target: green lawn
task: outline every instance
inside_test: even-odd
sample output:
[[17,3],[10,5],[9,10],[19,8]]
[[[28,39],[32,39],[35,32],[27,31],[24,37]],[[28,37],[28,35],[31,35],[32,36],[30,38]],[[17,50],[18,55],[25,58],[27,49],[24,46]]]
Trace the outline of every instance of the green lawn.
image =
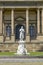
[[[0,52],[0,56],[14,56],[17,55],[13,52]],[[28,52],[30,53],[29,56],[43,56],[43,52]]]
[[4,55],[8,56],[12,56],[15,55],[14,52],[0,52],[0,56],[6,56]]
[[30,56],[43,56],[43,52],[30,52]]

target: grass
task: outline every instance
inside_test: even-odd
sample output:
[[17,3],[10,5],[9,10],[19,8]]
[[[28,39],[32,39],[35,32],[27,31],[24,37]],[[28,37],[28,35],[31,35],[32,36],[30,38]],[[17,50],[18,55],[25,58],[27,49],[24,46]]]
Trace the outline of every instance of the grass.
[[[13,52],[0,52],[0,56],[14,56],[17,55]],[[43,56],[43,52],[28,52],[31,54],[28,56]]]
[[0,52],[0,56],[13,56],[14,54],[14,52]]
[[30,56],[43,56],[43,52],[30,52]]

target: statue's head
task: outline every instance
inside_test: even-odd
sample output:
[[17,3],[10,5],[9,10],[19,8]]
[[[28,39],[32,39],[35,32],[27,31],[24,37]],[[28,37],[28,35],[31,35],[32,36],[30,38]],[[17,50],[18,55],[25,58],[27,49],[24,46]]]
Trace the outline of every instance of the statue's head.
[[23,29],[23,26],[21,26],[21,29]]

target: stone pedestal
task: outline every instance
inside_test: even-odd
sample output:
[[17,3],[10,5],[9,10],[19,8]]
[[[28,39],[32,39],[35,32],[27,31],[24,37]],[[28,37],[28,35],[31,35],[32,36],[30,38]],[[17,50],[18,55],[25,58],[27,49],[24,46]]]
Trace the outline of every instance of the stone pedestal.
[[18,48],[17,53],[17,54],[22,55],[28,54],[27,53],[27,51],[25,47],[25,41],[21,41],[20,39]]

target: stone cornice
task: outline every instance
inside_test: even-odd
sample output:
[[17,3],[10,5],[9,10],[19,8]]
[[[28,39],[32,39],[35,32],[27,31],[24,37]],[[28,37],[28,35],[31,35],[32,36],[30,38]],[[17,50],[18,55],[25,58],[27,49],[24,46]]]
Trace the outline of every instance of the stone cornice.
[[22,8],[21,7],[23,8],[24,5],[24,8],[30,7],[34,7],[32,6],[39,8],[37,7],[42,8],[43,8],[43,1],[6,1],[8,2],[4,1],[0,1],[0,7],[5,8],[9,8],[14,7],[14,8],[18,7]]
[[0,0],[1,1],[43,1],[43,0]]

